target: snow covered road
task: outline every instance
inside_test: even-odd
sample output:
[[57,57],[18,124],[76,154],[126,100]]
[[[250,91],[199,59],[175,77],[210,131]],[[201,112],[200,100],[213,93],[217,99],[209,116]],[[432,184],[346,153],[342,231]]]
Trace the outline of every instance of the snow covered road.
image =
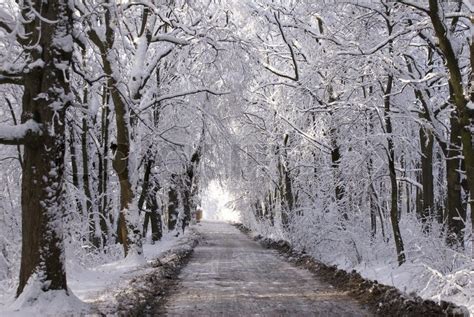
[[172,290],[164,308],[167,316],[358,316],[370,316],[370,313],[345,294],[320,281],[310,272],[293,266],[278,255],[276,251],[265,249],[228,223],[205,222],[197,229],[203,236],[202,241],[196,248],[187,266],[181,271],[176,289]]

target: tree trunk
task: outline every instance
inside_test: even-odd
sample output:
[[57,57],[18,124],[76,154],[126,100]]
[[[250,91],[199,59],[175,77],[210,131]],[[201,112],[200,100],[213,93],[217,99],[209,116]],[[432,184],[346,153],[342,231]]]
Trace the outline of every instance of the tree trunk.
[[[179,208],[178,194],[174,184],[172,184],[168,191],[168,229],[169,231],[173,231],[175,229],[178,218],[178,206]],[[172,182],[175,183],[176,181],[176,175],[172,175]]]
[[[62,221],[64,212],[63,197],[63,178],[65,147],[65,111],[69,104],[68,97],[70,91],[68,73],[72,55],[72,40],[69,36],[72,32],[72,11],[67,1],[59,0],[54,1],[25,4],[22,13],[25,23],[25,34],[30,35],[26,42],[27,52],[32,62],[43,61],[43,68],[34,68],[24,75],[24,85],[22,121],[33,120],[42,125],[42,136],[27,140],[24,147],[24,163],[21,200],[22,210],[22,250],[19,283],[16,296],[21,294],[29,281],[34,285],[33,280],[39,282],[42,291],[55,290],[63,290],[68,294],[64,261]],[[59,21],[56,23],[44,23],[36,16],[32,18],[30,5],[48,21]]]
[[283,142],[282,149],[277,148],[277,152],[279,153],[278,162],[279,180],[279,184],[281,204],[281,210],[282,224],[285,229],[289,223],[289,216],[292,211],[294,207],[294,199],[292,187],[292,182],[290,173],[288,167],[288,161],[287,148],[289,139],[289,135],[285,134]]
[[[89,177],[90,173],[89,166],[88,141],[87,134],[89,129],[87,121],[87,117],[82,119],[82,135],[81,139],[82,149],[82,163],[83,169],[82,173],[84,193],[86,198],[86,216],[88,220],[89,234],[89,240],[95,248],[100,248],[100,237],[96,237],[95,221],[94,210],[92,202],[92,196],[90,186],[90,182]],[[85,96],[85,102],[87,102],[87,98]]]
[[[70,128],[69,133],[70,138],[69,139],[69,145],[71,161],[72,173],[72,178],[73,184],[77,191],[79,188],[79,178],[77,160],[77,156],[75,142],[75,134],[73,124],[74,123],[70,122],[68,123]],[[84,212],[83,210],[82,203],[79,198],[76,198],[76,203],[77,209],[80,215],[84,217]]]
[[103,238],[102,238],[104,246],[109,237],[109,223],[112,223],[111,215],[109,210],[108,189],[108,181],[109,159],[109,131],[110,121],[109,116],[110,112],[109,103],[109,95],[106,87],[104,87],[104,96],[102,116],[101,136],[102,146],[103,151],[101,156],[102,162],[102,172],[99,176],[99,189],[100,199],[102,200],[101,205],[100,211],[101,215],[100,224],[101,229]]
[[117,133],[117,141],[114,158],[112,162],[112,165],[118,177],[120,186],[120,207],[118,223],[118,238],[123,244],[125,257],[132,251],[139,254],[143,252],[141,244],[141,231],[137,229],[137,224],[131,221],[136,217],[130,213],[139,212],[133,208],[134,193],[130,179],[129,161],[131,156],[130,147],[129,109],[123,96],[118,87],[118,81],[115,76],[118,74],[119,70],[115,69],[116,65],[113,63],[119,60],[114,49],[116,16],[115,5],[108,5],[105,14],[105,42],[102,42],[102,38],[94,31],[90,31],[89,35],[92,41],[97,45],[101,52],[104,72],[108,76],[107,85],[110,94],[115,107],[115,114]]
[[441,222],[445,222],[447,227],[447,243],[452,246],[463,246],[464,238],[463,231],[466,218],[466,211],[464,208],[462,201],[462,196],[461,177],[459,171],[461,168],[461,146],[460,131],[461,127],[458,118],[453,113],[450,120],[451,126],[450,142],[448,146],[446,159],[447,187],[447,197],[446,212]]
[[118,91],[115,87],[115,81],[108,86],[113,87],[112,92],[112,98],[114,102],[116,114],[117,138],[117,147],[114,159],[112,165],[119,179],[120,187],[120,211],[118,223],[120,236],[123,244],[125,256],[127,256],[132,249],[138,254],[142,254],[141,241],[141,233],[128,218],[127,215],[134,212],[139,212],[132,209],[134,194],[130,180],[129,160],[130,156],[130,140],[127,116],[128,112],[125,104]]
[[432,132],[423,128],[420,128],[419,133],[420,137],[421,155],[421,174],[423,190],[422,193],[422,207],[421,211],[420,218],[424,224],[424,230],[429,232],[429,227],[427,227],[426,223],[430,218],[433,213],[434,209],[434,196],[433,173],[433,146],[434,140]]
[[[440,16],[438,0],[429,0],[429,9],[428,13],[432,23],[438,41],[439,47],[445,58],[445,64],[449,73],[449,81],[452,92],[452,97],[459,120],[461,141],[462,145],[462,150],[465,161],[467,181],[469,190],[471,211],[474,210],[474,143],[472,130],[474,123],[474,111],[468,108],[468,102],[474,103],[474,93],[472,85],[467,99],[465,95],[461,68],[450,38],[448,34],[449,32]],[[474,46],[470,42],[471,73],[474,63]],[[473,242],[472,256],[474,257],[474,244]],[[474,217],[471,217],[472,222],[474,225]],[[474,235],[471,235],[473,240],[474,243]]]
[[159,208],[158,203],[156,198],[156,194],[159,188],[155,187],[152,191],[147,198],[147,203],[149,210],[146,211],[143,229],[143,235],[145,238],[148,228],[148,224],[151,223],[152,237],[153,242],[159,241],[162,237],[162,221],[161,216],[159,212]]
[[387,135],[387,153],[389,170],[391,187],[391,201],[390,214],[395,244],[397,253],[397,257],[399,265],[402,265],[406,260],[403,241],[400,230],[399,223],[398,189],[397,178],[395,166],[395,157],[392,124],[390,114],[390,95],[392,90],[393,80],[393,76],[389,75],[386,89],[384,93],[384,110],[385,128]]

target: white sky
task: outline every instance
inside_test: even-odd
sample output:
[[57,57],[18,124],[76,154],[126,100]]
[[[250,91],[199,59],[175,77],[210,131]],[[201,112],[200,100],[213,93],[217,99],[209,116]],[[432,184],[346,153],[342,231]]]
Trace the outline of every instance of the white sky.
[[219,181],[212,181],[204,192],[202,201],[203,215],[203,220],[217,220],[231,222],[238,222],[240,218],[238,211],[228,208],[224,205],[232,200],[230,193],[220,186]]

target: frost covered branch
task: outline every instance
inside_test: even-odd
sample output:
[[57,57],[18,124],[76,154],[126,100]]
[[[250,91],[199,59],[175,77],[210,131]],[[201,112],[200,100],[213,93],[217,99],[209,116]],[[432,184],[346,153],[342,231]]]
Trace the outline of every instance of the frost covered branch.
[[8,32],[8,33],[12,33],[15,27],[15,22],[13,18],[7,12],[1,8],[0,9],[0,28],[2,28]]
[[216,96],[220,96],[225,95],[230,93],[228,92],[217,92],[209,89],[203,88],[205,89],[198,89],[170,94],[164,95],[155,99],[146,105],[141,108],[139,112],[142,112],[158,104],[163,101],[180,97],[197,94],[200,93],[208,93]]
[[28,120],[28,121],[22,124],[14,126],[4,124],[0,125],[0,144],[11,145],[18,145],[27,143],[31,137],[36,136],[41,136],[41,125],[36,122],[32,120]]
[[167,42],[179,45],[185,45],[189,44],[189,41],[167,34],[159,34],[152,37],[151,42]]
[[279,29],[281,35],[283,40],[287,46],[289,50],[293,66],[294,74],[295,75],[287,75],[271,66],[271,65],[264,63],[261,64],[268,70],[274,74],[281,77],[289,79],[294,81],[298,81],[299,79],[298,65],[296,59],[295,52],[294,52],[292,44],[288,41],[286,37],[281,23],[276,13],[274,13],[274,17]]
[[23,74],[15,72],[12,72],[5,69],[0,69],[0,84],[6,84],[23,85]]

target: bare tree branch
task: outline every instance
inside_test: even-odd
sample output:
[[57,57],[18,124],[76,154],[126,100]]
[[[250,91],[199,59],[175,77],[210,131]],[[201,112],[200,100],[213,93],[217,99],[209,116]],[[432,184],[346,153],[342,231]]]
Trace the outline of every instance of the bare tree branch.
[[[7,98],[5,98],[6,101],[8,105],[13,121],[13,122],[15,126],[19,124],[18,123],[16,117],[11,101]],[[22,155],[20,147],[20,145],[17,145],[17,148],[18,158],[21,168],[23,168],[23,162]]]

